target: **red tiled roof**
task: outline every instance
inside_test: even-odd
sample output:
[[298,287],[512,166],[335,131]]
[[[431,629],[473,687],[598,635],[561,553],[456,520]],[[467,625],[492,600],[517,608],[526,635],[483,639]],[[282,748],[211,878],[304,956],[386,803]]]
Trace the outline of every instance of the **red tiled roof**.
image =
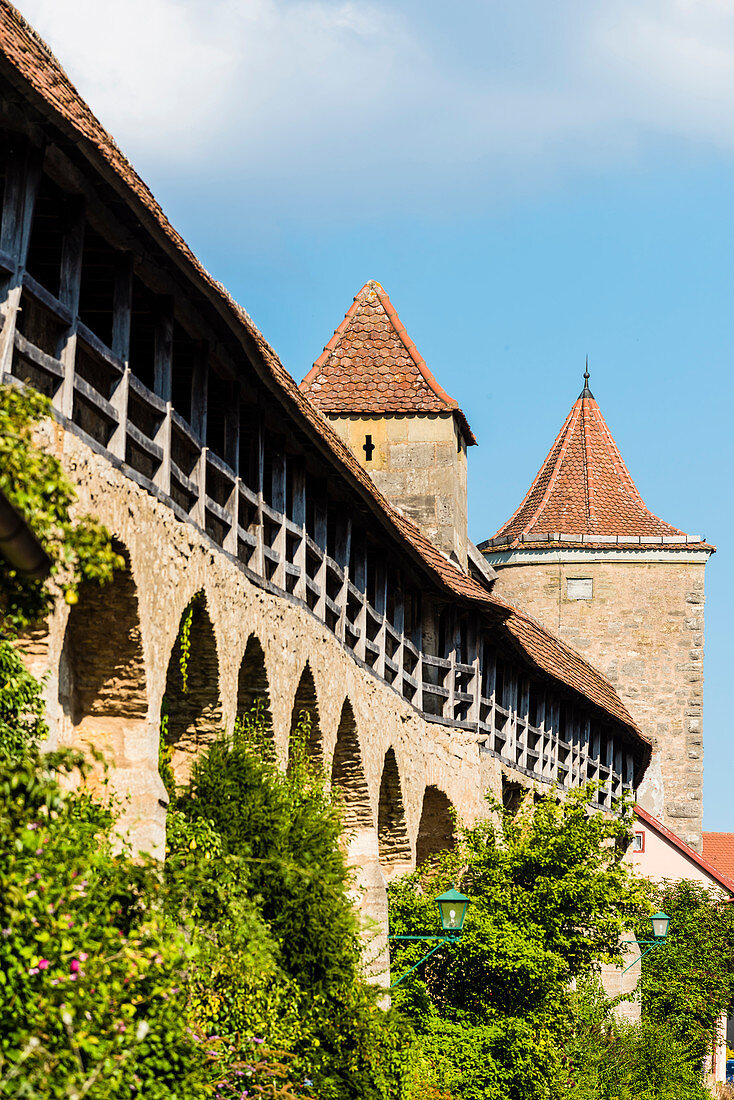
[[369,281],[359,291],[345,317],[299,387],[323,413],[451,413],[457,416],[468,446],[477,443],[459,404],[445,392],[434,377],[409,336],[387,294],[377,281]]
[[188,277],[224,315],[252,357],[264,383],[301,423],[307,425],[316,444],[341,467],[345,479],[363,496],[379,520],[432,580],[452,595],[469,601],[488,612],[498,629],[528,663],[577,692],[628,730],[637,748],[639,778],[649,762],[651,748],[607,679],[570,647],[543,628],[539,623],[489,594],[484,587],[452,565],[415,526],[389,503],[345,444],[294,381],[244,309],[228,293],[225,288],[208,273],[168,221],[159,204],[78,93],[49,49],[8,0],[0,0],[0,64],[5,75],[16,83],[77,144],[91,163],[109,179],[157,240],[171,247],[167,251]]
[[730,880],[734,881],[734,833],[703,832],[703,854],[704,858]]
[[734,877],[710,859],[706,849],[706,836],[729,836],[732,842],[734,853],[734,834],[703,834],[703,856],[690,847],[670,829],[637,803],[634,807],[635,815],[669,841],[683,854],[719,883],[728,892],[734,895]]
[[613,537],[615,545],[634,545],[646,540],[657,540],[669,547],[694,546],[713,549],[657,517],[646,506],[626,466],[596,401],[587,384],[571,410],[547,457],[520,506],[511,518],[481,549],[490,549],[500,545],[546,544],[550,535],[564,535],[563,542],[594,546],[592,535],[600,539],[599,547]]

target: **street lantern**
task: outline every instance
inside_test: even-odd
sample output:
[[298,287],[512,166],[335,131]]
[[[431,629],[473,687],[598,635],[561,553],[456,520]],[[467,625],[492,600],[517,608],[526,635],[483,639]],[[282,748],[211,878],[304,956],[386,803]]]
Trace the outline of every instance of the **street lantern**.
[[664,940],[666,939],[671,918],[663,912],[658,912],[650,917],[653,930],[653,934],[656,940]]
[[470,899],[452,887],[452,888],[436,898],[439,910],[443,932],[457,935],[461,933]]
[[407,941],[433,941],[436,945],[405,973],[391,983],[390,988],[394,988],[443,947],[449,946],[455,947],[459,944],[466,914],[470,900],[453,887],[435,899],[438,905],[442,928],[442,935],[389,935],[388,940]]

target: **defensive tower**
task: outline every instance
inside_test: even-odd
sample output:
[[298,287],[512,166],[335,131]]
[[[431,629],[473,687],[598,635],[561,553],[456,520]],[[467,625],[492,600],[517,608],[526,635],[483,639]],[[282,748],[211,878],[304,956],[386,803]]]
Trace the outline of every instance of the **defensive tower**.
[[429,539],[466,571],[467,563],[467,448],[477,442],[458,403],[440,387],[406,331],[381,284],[371,280],[357,294],[352,305],[300,387],[333,425],[380,489],[399,508],[420,527]]
[[576,647],[612,681],[641,728],[654,743],[654,756],[639,793],[639,802],[700,853],[701,849],[703,764],[702,720],[705,563],[715,548],[660,519],[647,508],[625,464],[589,386],[588,366],[584,387],[519,508],[497,534],[479,547],[499,575],[493,591],[529,612]]

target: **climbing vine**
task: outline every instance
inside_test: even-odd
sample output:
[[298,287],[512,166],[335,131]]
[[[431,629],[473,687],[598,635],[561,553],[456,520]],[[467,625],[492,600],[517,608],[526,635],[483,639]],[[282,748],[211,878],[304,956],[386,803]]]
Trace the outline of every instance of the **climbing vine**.
[[188,693],[188,670],[191,651],[191,630],[193,618],[194,607],[197,597],[195,597],[188,606],[183,616],[181,623],[179,637],[179,664],[182,680],[182,690],[184,694]]

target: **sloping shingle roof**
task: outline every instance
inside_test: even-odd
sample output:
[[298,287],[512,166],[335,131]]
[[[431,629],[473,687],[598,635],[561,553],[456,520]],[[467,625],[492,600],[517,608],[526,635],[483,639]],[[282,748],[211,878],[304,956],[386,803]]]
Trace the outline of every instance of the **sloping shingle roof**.
[[[685,856],[718,882],[720,886],[730,894],[734,894],[734,876],[725,871],[712,860],[706,850],[706,834],[704,833],[703,855],[699,854],[682,840],[674,831],[670,829],[640,805],[635,803],[634,810],[635,815],[666,839]],[[717,834],[725,836],[730,834]]]
[[108,179],[139,218],[144,229],[154,235],[187,276],[227,320],[248,351],[256,350],[256,364],[263,382],[310,433],[313,440],[339,465],[346,480],[359,492],[388,531],[441,588],[486,610],[492,617],[498,629],[528,663],[569,687],[629,730],[638,752],[638,776],[644,771],[651,753],[650,742],[644,737],[607,679],[572,649],[527,616],[488,593],[486,589],[451,564],[410,521],[392,507],[346,445],[298,387],[245,310],[229,294],[224,287],[209,274],[171,224],[154,197],[74,87],[50,50],[9,0],[0,0],[0,69],[75,143],[92,165]]
[[[640,540],[664,542],[666,546],[706,547],[698,537],[692,537],[653,514],[646,506],[623,460],[600,409],[587,384],[572,408],[541,468],[517,511],[492,539],[482,544],[481,549],[492,549],[498,545],[547,547],[548,535],[564,535],[564,545],[609,548],[605,540],[613,540],[617,545],[638,544]],[[602,540],[598,543],[593,542],[595,536]]]
[[361,288],[338,328],[300,385],[301,389],[323,413],[451,413],[456,415],[468,446],[477,443],[459,404],[445,392],[435,379],[407,332],[383,287],[377,281],[369,281]]
[[734,881],[734,833],[708,832],[703,832],[703,857],[729,879]]

